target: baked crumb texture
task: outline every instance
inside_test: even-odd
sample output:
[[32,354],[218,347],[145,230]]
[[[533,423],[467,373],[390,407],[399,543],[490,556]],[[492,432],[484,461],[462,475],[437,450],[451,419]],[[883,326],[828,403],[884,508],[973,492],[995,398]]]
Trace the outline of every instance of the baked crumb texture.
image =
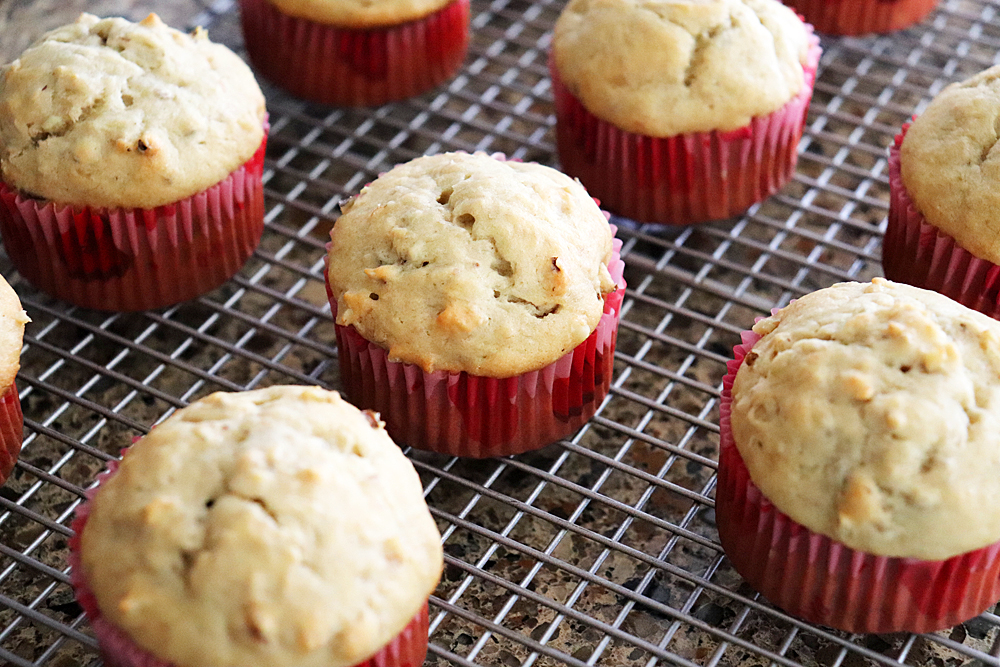
[[1000,512],[990,511],[1000,500],[1000,323],[933,292],[877,279],[870,284],[844,283],[808,295],[756,324],[753,331],[762,337],[744,359],[732,388],[732,434],[753,481],[767,499],[796,522],[853,548],[876,555],[941,560],[1000,541]]
[[749,124],[752,118],[774,112],[794,97],[804,85],[803,71],[810,49],[810,33],[795,13],[776,0],[570,0],[557,21],[553,38],[552,54],[561,79],[573,95],[594,115],[630,133],[655,137],[666,137],[695,132],[736,130]]
[[967,251],[994,264],[1000,264],[1000,221],[996,214],[1000,207],[1000,149],[997,142],[1000,123],[1000,66],[995,66],[944,88],[909,126],[899,148],[899,163],[903,186],[916,208],[929,223],[955,239]]
[[0,176],[9,185],[27,195],[64,204],[113,208],[153,208],[183,199],[216,184],[253,156],[264,138],[265,100],[248,66],[225,46],[211,42],[201,28],[188,35],[166,26],[154,13],[139,23],[83,14],[75,23],[52,30],[0,71]]
[[449,153],[415,159],[384,174],[343,207],[344,213],[334,226],[329,254],[328,278],[336,306],[336,324],[353,327],[366,339],[388,350],[390,359],[417,365],[426,372],[447,371],[502,378],[540,369],[574,349],[593,332],[603,312],[605,296],[617,289],[606,267],[612,256],[612,232],[606,217],[579,183],[550,167],[499,159],[483,154]]
[[174,414],[127,451],[116,473],[106,480],[93,498],[81,542],[82,570],[104,616],[157,658],[178,665],[237,665],[346,666],[365,660],[398,635],[423,610],[443,568],[440,536],[423,500],[421,484],[413,468],[373,414],[361,412],[332,392],[306,387],[273,387],[250,392],[213,394]]
[[995,512],[989,511],[996,499],[996,389],[1000,323],[932,292],[875,278],[871,284],[844,283],[809,294],[759,322],[734,349],[720,398],[720,448],[715,515],[720,541],[735,570],[771,603],[800,619],[852,633],[932,632],[962,623],[995,604],[1000,595],[1000,543]]

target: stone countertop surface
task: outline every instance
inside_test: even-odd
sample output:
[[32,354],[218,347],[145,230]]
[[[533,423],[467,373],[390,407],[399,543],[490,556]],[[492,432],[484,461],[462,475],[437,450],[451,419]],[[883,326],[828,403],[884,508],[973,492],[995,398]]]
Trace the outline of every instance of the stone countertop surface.
[[[472,490],[456,480],[440,480],[427,498],[433,507],[492,533],[438,524],[451,532],[445,547],[450,560],[437,596],[444,599],[466,586],[457,604],[468,612],[450,615],[433,634],[431,643],[460,656],[484,636],[482,618],[493,619],[510,596],[495,582],[520,582],[532,573],[528,592],[564,603],[575,596],[580,577],[550,565],[533,572],[539,562],[491,537],[503,533],[520,510],[502,500],[513,498],[563,519],[570,518],[602,536],[612,536],[630,515],[604,503],[583,501],[578,489],[593,488],[623,504],[636,505],[652,487],[640,476],[616,473],[602,462],[553,447],[522,457],[509,469],[497,461],[462,461],[447,469],[452,476],[501,492],[501,500],[485,498],[470,512]],[[726,595],[704,591],[691,598],[692,585],[663,571],[651,578],[646,564],[613,551],[605,560],[603,543],[571,534],[557,542],[555,525],[527,514],[510,534],[512,539],[544,552],[553,543],[552,556],[620,585],[615,589],[592,585],[572,605],[573,610],[610,624],[636,591],[656,603],[682,609],[706,627],[728,628],[739,622],[739,636],[751,645],[778,650],[791,628],[758,611],[749,613]],[[214,2],[207,0],[0,0],[0,61],[9,61],[46,30],[71,21],[83,10],[100,16],[121,15],[136,21],[155,10],[168,24],[185,29]],[[607,637],[591,626],[560,616],[551,605],[535,604],[525,594],[512,607],[502,624],[535,642],[542,640],[583,664]],[[720,642],[702,629],[640,602],[620,629],[652,646],[662,641],[679,659],[705,665],[720,648]],[[665,346],[657,347],[652,332],[663,320],[662,308],[638,301],[628,315],[634,327],[620,331],[619,351],[632,358],[652,343],[655,349],[644,360],[669,368],[684,356]],[[968,663],[966,656],[923,638],[872,636],[850,640],[865,650],[891,656],[907,647],[909,664],[957,667]],[[114,420],[98,426],[98,414],[73,406],[53,426],[111,455],[127,444],[136,431]],[[666,557],[671,567],[692,573],[718,567],[710,579],[728,590],[754,595],[714,550],[681,541]],[[873,662],[803,629],[783,656],[806,665],[862,667]],[[690,532],[707,540],[715,540],[714,517],[709,507],[697,508],[660,487],[644,509],[675,524],[687,513]],[[604,417],[671,443],[681,442],[689,431],[688,422],[665,415],[648,428],[641,423],[645,409],[639,402],[619,401]],[[23,660],[33,661],[59,637],[54,631],[24,623],[3,644]],[[497,633],[482,646],[476,663],[517,667],[532,653],[525,641],[497,639]],[[674,539],[655,522],[636,520],[623,541],[646,553],[668,553],[663,544]],[[712,467],[678,458],[666,481],[694,492],[711,487]],[[44,531],[40,523],[18,517],[0,527],[0,545],[25,550]],[[617,666],[650,665],[651,654],[627,641],[610,641],[600,663]],[[657,446],[636,441],[625,464],[654,475],[673,457]],[[987,652],[997,635],[995,628],[978,620],[955,629],[948,637]],[[71,495],[49,483],[33,496],[31,508],[47,517],[59,516]],[[171,406],[146,395],[120,411],[135,423],[150,426]],[[80,613],[65,585],[44,599],[44,612],[68,624]],[[69,641],[45,665],[63,667],[96,662],[94,650]],[[664,384],[661,376],[635,368],[625,389],[653,401]],[[720,666],[761,667],[775,663],[756,650],[725,648]],[[55,439],[38,438],[32,444],[31,461],[42,469],[65,454],[66,447]],[[71,483],[86,486],[100,470],[96,459],[76,459],[59,473]],[[50,414],[66,397],[36,389],[25,402],[26,415]],[[705,396],[682,385],[671,396],[671,407],[690,415],[699,414]],[[702,321],[677,317],[666,335],[681,341],[695,341],[706,335]],[[65,567],[65,539],[45,541],[32,556],[59,570]],[[212,38],[238,48],[240,38],[234,10],[210,28]],[[593,429],[581,444],[611,458],[617,433],[603,427]],[[181,396],[197,377],[168,368],[158,386],[171,396]],[[709,388],[719,384],[725,362],[700,362],[688,375]],[[0,595],[18,586],[40,593],[52,580],[19,575],[0,582]],[[102,406],[115,406],[128,390],[109,381],[89,396]],[[71,388],[85,384],[93,371],[68,364],[59,371],[59,385]],[[237,356],[225,377],[239,383],[251,381],[260,368]],[[683,306],[693,314],[719,311],[718,298],[698,292]],[[218,340],[235,340],[245,334],[245,325],[234,318],[211,331]],[[558,469],[558,476],[576,486],[550,485],[534,500],[539,471]],[[38,479],[25,474],[0,491],[0,495],[13,502]],[[220,362],[209,345],[185,355],[187,363],[204,368]],[[133,340],[146,332],[139,317],[118,322],[112,332]],[[714,459],[714,438],[702,433],[687,446],[696,456]],[[414,456],[426,480],[445,463],[439,456]],[[281,363],[308,370],[315,361],[300,349]],[[69,350],[88,332],[68,328],[64,338],[50,337]],[[40,356],[37,366],[26,361],[24,372],[35,379],[48,369],[52,358]],[[673,299],[676,287],[665,283],[644,292],[649,298]],[[711,351],[722,359],[739,337],[730,331]],[[272,357],[285,341],[260,338],[258,353]],[[324,300],[321,283],[311,281],[307,299],[318,307]],[[146,338],[144,345],[169,352],[174,340]],[[654,272],[640,273],[637,261],[627,279],[633,288]],[[743,308],[739,324],[748,327],[761,309]],[[44,314],[32,313],[36,332],[52,323]],[[335,364],[319,378],[337,387]],[[300,315],[286,310],[273,321],[277,326]],[[433,652],[427,664],[453,664]],[[552,154],[532,153],[528,157],[551,163]],[[0,606],[0,622],[7,623],[14,614]],[[263,316],[273,304],[267,300],[253,316]],[[332,328],[325,323],[316,335],[329,337]],[[876,207],[871,214],[875,225],[885,212]],[[559,661],[543,655],[539,664],[558,665]],[[464,106],[444,110],[458,118]],[[79,316],[97,326],[101,317]],[[706,237],[705,254],[712,251],[711,238]],[[854,128],[846,126],[838,132],[846,137]],[[314,256],[295,259],[307,266]]]
[[134,20],[139,20],[154,11],[168,24],[177,27],[184,27],[204,8],[206,3],[194,0],[0,0],[0,61],[7,62],[13,59],[31,43],[46,31],[73,21],[82,11],[101,16],[121,16]]

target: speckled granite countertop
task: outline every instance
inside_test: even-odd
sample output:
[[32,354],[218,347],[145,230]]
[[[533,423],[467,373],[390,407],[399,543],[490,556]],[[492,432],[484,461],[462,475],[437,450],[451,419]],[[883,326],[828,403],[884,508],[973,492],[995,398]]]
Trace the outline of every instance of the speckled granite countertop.
[[[755,317],[807,291],[841,280],[879,276],[879,246],[888,193],[884,155],[900,125],[946,83],[989,65],[1000,47],[994,2],[948,0],[921,28],[885,38],[824,40],[824,56],[795,181],[743,218],[684,229],[641,228],[620,220],[629,289],[620,331],[613,390],[599,416],[571,440],[509,460],[465,461],[411,452],[444,539],[447,563],[442,583],[432,600],[430,665],[616,665],[650,667],[658,661],[688,667],[919,665],[956,667],[977,661],[997,666],[998,617],[990,614],[932,636],[852,636],[800,623],[775,611],[736,576],[718,547],[713,506],[718,387],[733,345]],[[322,251],[339,201],[386,168],[420,154],[452,149],[494,151],[556,165],[546,64],[549,30],[563,1],[474,0],[473,45],[462,72],[453,82],[417,99],[376,109],[338,110],[293,100],[265,84],[272,124],[266,169],[268,230],[256,255],[233,281],[202,299],[160,312],[115,316],[74,309],[36,292],[0,260],[31,316],[19,380],[27,427],[23,461],[0,495],[0,661],[15,665],[90,665],[98,658],[66,581],[66,541],[73,508],[106,461],[172,409],[211,391],[285,382],[339,384],[333,333],[321,279]],[[9,60],[45,30],[70,21],[81,11],[140,19],[152,9],[177,28],[205,16],[212,38],[240,49],[241,39],[234,0],[0,0],[0,59]]]

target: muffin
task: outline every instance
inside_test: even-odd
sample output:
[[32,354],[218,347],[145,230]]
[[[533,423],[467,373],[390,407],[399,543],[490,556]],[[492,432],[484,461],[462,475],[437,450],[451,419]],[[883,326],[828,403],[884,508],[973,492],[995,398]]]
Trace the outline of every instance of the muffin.
[[910,125],[904,125],[889,155],[890,208],[881,254],[886,278],[937,291],[993,317],[1000,317],[1000,222],[995,215],[1000,206],[1000,150],[996,146],[996,126],[1000,119],[1000,65],[943,89]]
[[432,89],[453,77],[465,58],[469,40],[470,0],[244,0],[240,0],[243,33],[250,61],[263,77],[293,94],[307,100],[340,106],[374,106],[414,96]]
[[737,347],[725,381],[720,409],[721,446],[716,497],[717,523],[722,544],[735,569],[775,605],[808,621],[852,632],[924,632],[945,628],[973,617],[1000,599],[1000,512],[993,511],[1000,497],[1000,323],[931,291],[875,278],[870,284],[843,283],[809,294],[757,323]]
[[163,665],[185,667],[394,665],[420,667],[427,649],[428,599],[443,568],[440,536],[425,504],[418,475],[373,414],[358,411],[335,394],[318,388],[285,386],[240,393],[214,393],[173,414],[125,452],[78,512],[71,542],[72,583],[95,631],[105,663],[112,666]]
[[442,453],[475,457],[501,456],[536,449],[578,430],[595,412],[610,387],[617,327],[625,286],[618,242],[606,217],[578,182],[549,167],[480,154],[449,153],[415,159],[385,173],[344,206],[330,236],[327,281],[336,325],[342,383],[353,403],[379,412],[396,442]]
[[25,324],[31,321],[22,308],[18,296],[4,278],[0,275],[0,484],[4,483],[11,473],[19,455],[22,443],[23,418],[15,380],[18,371]]
[[820,32],[832,35],[859,35],[869,33],[887,33],[903,29],[921,21],[934,9],[938,0],[784,0],[785,4],[797,11]]
[[556,23],[549,61],[556,109],[558,154],[564,172],[579,179],[609,211],[643,222],[686,224],[735,216],[774,193],[792,177],[820,54],[819,43],[808,26],[776,0],[570,0]]
[[262,171],[267,129],[264,99],[248,67],[226,47],[211,42],[200,28],[189,35],[171,29],[152,14],[140,23],[82,14],[76,22],[49,32],[0,71],[0,227],[6,249],[18,271],[38,288],[78,305],[105,310],[142,310],[189,300],[218,286],[238,271],[257,245],[263,230]]

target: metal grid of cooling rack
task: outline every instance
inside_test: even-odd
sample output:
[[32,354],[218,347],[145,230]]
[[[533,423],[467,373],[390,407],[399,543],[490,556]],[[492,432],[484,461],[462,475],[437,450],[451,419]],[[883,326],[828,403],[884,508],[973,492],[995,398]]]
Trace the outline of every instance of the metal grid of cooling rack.
[[[718,546],[713,514],[718,388],[731,347],[756,316],[805,292],[845,279],[866,279],[879,273],[878,252],[887,199],[886,152],[900,125],[944,85],[995,63],[1000,43],[996,4],[970,0],[946,0],[921,27],[883,38],[824,40],[825,49],[795,181],[738,220],[675,230],[620,222],[629,287],[621,325],[613,389],[598,415],[569,441],[509,460],[466,461],[409,451],[425,483],[427,499],[444,537],[447,569],[432,600],[430,665],[523,665],[719,666],[908,664],[947,667],[977,662],[1000,666],[1000,618],[992,613],[934,635],[853,636],[809,626],[774,610],[735,575]],[[555,164],[551,97],[545,64],[551,28],[563,0],[474,0],[473,44],[461,74],[447,86],[412,101],[354,112],[309,105],[267,89],[272,125],[266,168],[268,228],[259,250],[236,279],[204,298],[163,311],[114,316],[71,308],[37,293],[0,261],[30,315],[19,381],[26,420],[25,451],[13,477],[0,491],[0,659],[13,666],[96,664],[94,641],[67,584],[65,551],[70,519],[82,492],[110,458],[172,410],[212,391],[290,382],[338,386],[333,331],[321,279],[323,249],[338,201],[390,166],[422,154],[455,149],[501,151],[518,158]],[[220,0],[190,21],[210,27],[215,40],[241,46],[234,0]]]

